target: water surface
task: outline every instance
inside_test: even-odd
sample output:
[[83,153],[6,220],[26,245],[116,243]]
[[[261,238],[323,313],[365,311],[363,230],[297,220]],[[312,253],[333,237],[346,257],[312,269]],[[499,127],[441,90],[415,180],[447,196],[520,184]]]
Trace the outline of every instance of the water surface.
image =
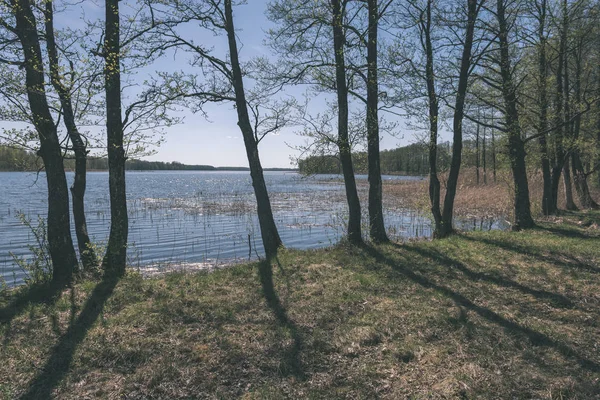
[[[130,225],[128,257],[130,265],[141,268],[162,268],[169,265],[215,265],[256,257],[263,253],[249,172],[209,171],[128,171],[126,175]],[[265,177],[272,203],[275,220],[284,244],[288,247],[303,249],[324,247],[336,243],[343,234],[347,215],[343,184],[338,175],[321,175],[307,178],[292,172],[266,172]],[[0,187],[3,193],[0,199],[0,273],[9,284],[20,284],[24,277],[23,271],[15,267],[13,257],[28,257],[30,253],[27,246],[36,243],[30,230],[19,221],[17,213],[22,212],[35,222],[38,215],[45,216],[47,204],[46,180],[43,173],[7,172],[0,174]],[[91,171],[88,175],[88,188],[86,194],[86,208],[88,228],[92,241],[102,246],[107,240],[110,222],[108,186],[108,173]],[[428,217],[412,210],[397,208],[386,211],[385,218],[391,237],[397,239],[431,236],[431,223]],[[413,177],[385,176],[384,180],[422,179]],[[74,174],[67,173],[70,185]],[[359,185],[364,195],[367,185]],[[366,176],[357,176],[359,180],[366,180]],[[496,228],[492,220],[488,228]]]

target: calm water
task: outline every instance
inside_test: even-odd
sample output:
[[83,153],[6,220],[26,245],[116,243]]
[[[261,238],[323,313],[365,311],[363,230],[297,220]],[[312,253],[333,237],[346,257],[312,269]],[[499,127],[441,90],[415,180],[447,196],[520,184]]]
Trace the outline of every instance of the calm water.
[[[172,265],[215,265],[248,258],[250,246],[252,259],[263,253],[249,172],[153,171],[151,172],[127,172],[127,188],[130,225],[128,258],[131,265],[152,270]],[[285,245],[292,248],[307,249],[328,246],[335,243],[343,234],[346,216],[346,207],[343,184],[337,176],[322,176],[307,178],[288,172],[266,172],[265,176],[270,194],[276,222]],[[25,275],[14,265],[13,256],[27,257],[30,253],[26,245],[36,243],[33,235],[16,217],[20,211],[36,221],[38,215],[46,214],[46,180],[43,174],[16,172],[0,173],[0,273],[9,284],[20,284]],[[93,241],[101,245],[106,243],[110,221],[107,172],[89,173],[86,199],[88,230]],[[429,218],[410,210],[397,208],[386,212],[386,224],[393,238],[430,237],[431,231]],[[490,222],[474,228],[496,228],[498,223]],[[384,177],[384,179],[418,179],[410,177]],[[68,173],[69,185],[74,174]]]

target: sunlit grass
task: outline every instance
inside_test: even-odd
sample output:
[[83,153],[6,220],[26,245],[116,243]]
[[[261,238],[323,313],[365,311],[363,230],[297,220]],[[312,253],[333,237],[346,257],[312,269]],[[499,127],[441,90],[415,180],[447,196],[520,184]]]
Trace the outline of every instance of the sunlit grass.
[[353,398],[488,398],[593,399],[600,391],[600,257],[599,213],[565,214],[561,223],[545,223],[531,232],[480,232],[458,235],[442,241],[424,241],[356,249],[344,245],[316,251],[283,251],[273,269],[274,295],[265,300],[268,279],[259,279],[259,263],[194,274],[175,273],[150,280],[131,272],[113,288],[87,280],[42,303],[38,299],[20,307],[10,319],[6,308],[25,288],[0,298],[0,360],[0,399],[18,398],[26,393],[32,399],[48,393],[59,399],[104,398]]

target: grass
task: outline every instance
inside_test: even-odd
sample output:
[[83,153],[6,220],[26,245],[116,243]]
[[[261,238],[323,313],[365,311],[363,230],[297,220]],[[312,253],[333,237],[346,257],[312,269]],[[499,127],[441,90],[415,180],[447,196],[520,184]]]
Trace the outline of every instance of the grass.
[[458,235],[445,240],[353,248],[343,245],[320,251],[284,251],[271,271],[264,263],[247,264],[209,273],[186,274],[176,273],[146,280],[132,272],[120,281],[83,281],[70,290],[36,297],[24,287],[0,296],[0,399],[75,399],[96,398],[113,399],[232,398],[255,399],[303,398],[473,399],[478,398],[594,399],[600,397],[600,213],[565,213],[560,223],[542,223],[538,229],[526,232],[478,232]]

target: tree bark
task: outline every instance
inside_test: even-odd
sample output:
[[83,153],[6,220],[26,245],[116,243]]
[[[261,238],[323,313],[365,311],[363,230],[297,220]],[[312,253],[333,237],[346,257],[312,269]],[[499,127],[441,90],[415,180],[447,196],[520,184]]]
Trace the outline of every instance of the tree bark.
[[462,157],[462,149],[463,145],[462,140],[464,110],[467,88],[471,65],[471,56],[475,26],[478,12],[478,0],[467,0],[468,15],[467,24],[461,62],[458,87],[455,104],[453,120],[453,143],[452,158],[444,201],[441,227],[439,236],[443,237],[447,236],[453,232],[453,209]]
[[516,89],[513,81],[509,51],[508,32],[508,27],[505,12],[505,7],[504,0],[497,0],[498,37],[500,49],[500,71],[502,79],[502,93],[506,111],[505,114],[505,121],[508,132],[508,150],[515,188],[514,189],[514,212],[515,216],[513,227],[514,230],[526,229],[534,226],[534,222],[531,216],[528,182],[526,171],[524,142],[521,136],[521,131],[517,106]]
[[[573,176],[573,181],[580,205],[582,209],[599,209],[598,205],[591,196],[587,180],[587,177],[581,157],[581,153],[580,144],[578,140],[580,136],[581,126],[581,115],[578,114],[574,119],[573,128],[573,147],[571,157]],[[576,54],[574,58],[575,62],[575,82],[574,87],[575,101],[578,106],[582,103],[581,86],[582,62],[583,55],[581,45],[576,50]]]
[[440,203],[440,183],[437,172],[438,131],[439,127],[438,123],[439,107],[435,84],[433,49],[431,37],[431,20],[432,4],[433,0],[428,0],[425,12],[425,21],[421,23],[422,34],[424,41],[426,57],[426,69],[425,74],[427,86],[429,113],[429,128],[430,132],[429,147],[429,194],[431,206],[431,210],[434,220],[434,237],[440,237],[442,232],[442,217]]
[[104,72],[105,80],[106,104],[107,149],[109,172],[109,186],[111,217],[111,225],[107,249],[102,265],[108,275],[114,277],[120,277],[125,273],[128,235],[128,220],[126,196],[125,163],[126,158],[123,140],[124,135],[121,105],[120,50],[119,0],[105,0],[106,11],[104,52],[105,64]]
[[479,185],[480,181],[480,126],[478,123],[476,130],[476,184]]
[[[597,154],[596,161],[596,165],[600,166],[600,102],[596,102],[596,148]],[[600,93],[600,62],[596,70],[597,87],[597,92]],[[597,187],[600,187],[600,168],[596,173],[596,183]],[[600,39],[598,43],[600,46]]]
[[577,210],[577,206],[574,204],[571,176],[570,164],[569,162],[572,158],[572,154],[576,145],[574,138],[574,124],[572,120],[571,103],[570,95],[571,85],[570,86],[569,55],[567,37],[567,33],[569,29],[568,8],[567,0],[562,0],[563,16],[563,32],[565,44],[565,55],[563,59],[564,64],[563,68],[564,98],[564,115],[563,120],[566,125],[564,131],[568,145],[566,150],[568,154],[564,162],[563,170],[564,178],[564,184],[567,210]]
[[267,260],[273,259],[277,254],[278,249],[283,245],[275,223],[258,151],[258,141],[253,130],[249,117],[243,82],[243,76],[239,61],[237,44],[233,19],[231,0],[224,0],[226,27],[232,72],[232,83],[234,88],[238,118],[238,124],[243,136],[252,179],[252,183],[257,203],[257,210],[261,232],[261,236]]
[[[563,125],[565,121],[564,110],[564,94],[563,71],[566,47],[566,24],[566,15],[563,15],[563,22],[561,27],[556,74],[555,114],[554,121],[556,128],[554,131],[555,135],[554,141],[555,145],[554,163],[552,166],[552,195],[550,199],[553,203],[551,209],[558,210],[558,194],[560,179],[565,162],[564,137],[565,128]],[[562,14],[566,13],[565,9]]]
[[350,147],[348,129],[348,90],[346,80],[346,75],[344,49],[345,37],[343,30],[343,20],[345,12],[345,0],[331,0],[333,15],[332,25],[333,29],[333,41],[335,55],[336,83],[338,107],[338,135],[337,144],[339,149],[344,179],[346,195],[349,208],[349,215],[347,233],[348,242],[355,244],[362,244],[361,223],[361,209],[355,179]]
[[[495,135],[493,127],[491,130],[491,136],[492,144],[491,142],[492,159],[493,179],[494,185],[497,181],[496,162],[496,152]],[[492,126],[493,124],[493,115],[492,117]]]
[[546,0],[542,0],[539,8],[540,12],[538,19],[539,24],[538,29],[539,49],[538,60],[539,86],[539,135],[538,143],[540,148],[542,173],[543,179],[543,193],[541,202],[543,214],[547,216],[556,213],[556,201],[552,198],[553,194],[552,189],[552,176],[550,168],[550,163],[548,151],[547,138],[545,133],[548,128],[548,111],[547,88],[548,73],[547,70],[548,66],[546,52],[546,32],[545,34],[547,4]]
[[47,0],[45,11],[46,42],[47,46],[51,79],[52,84],[59,96],[63,112],[63,120],[72,144],[75,155],[75,175],[73,184],[71,188],[73,213],[79,252],[84,269],[89,270],[97,265],[97,259],[88,234],[85,212],[84,199],[86,188],[87,151],[86,146],[78,130],[75,119],[70,92],[64,84],[60,76],[59,58],[55,41],[55,35],[53,25],[53,0]]
[[367,76],[367,116],[368,162],[369,200],[368,208],[369,212],[369,217],[370,237],[373,242],[380,243],[389,241],[385,229],[383,214],[382,193],[382,185],[380,161],[380,146],[378,112],[378,62],[377,58],[378,44],[378,23],[379,17],[378,4],[378,0],[368,0],[369,16],[368,35],[367,58],[368,67]]
[[487,158],[486,160],[487,155],[486,146],[487,146],[486,142],[487,132],[485,127],[484,126],[483,132],[482,153],[483,181],[484,185],[487,185]]
[[581,160],[579,149],[575,149],[571,155],[571,159],[573,170],[573,178],[576,191],[581,208],[587,210],[595,210],[599,208],[598,203],[592,198],[587,181],[587,175],[585,171],[584,166]]
[[48,190],[48,236],[49,250],[53,266],[52,279],[53,283],[59,285],[71,284],[73,278],[73,274],[78,265],[70,230],[69,199],[62,155],[57,131],[49,107],[44,86],[44,69],[41,50],[37,34],[36,21],[30,0],[12,0],[11,4],[16,20],[16,28],[18,37],[23,49],[26,85],[28,99],[33,118],[33,122],[40,139],[40,149],[38,153],[43,159],[46,175]]
[[573,197],[571,174],[569,163],[570,155],[566,158],[563,169],[564,180],[564,184],[566,203],[565,207],[567,210],[574,211],[578,209],[574,202]]

